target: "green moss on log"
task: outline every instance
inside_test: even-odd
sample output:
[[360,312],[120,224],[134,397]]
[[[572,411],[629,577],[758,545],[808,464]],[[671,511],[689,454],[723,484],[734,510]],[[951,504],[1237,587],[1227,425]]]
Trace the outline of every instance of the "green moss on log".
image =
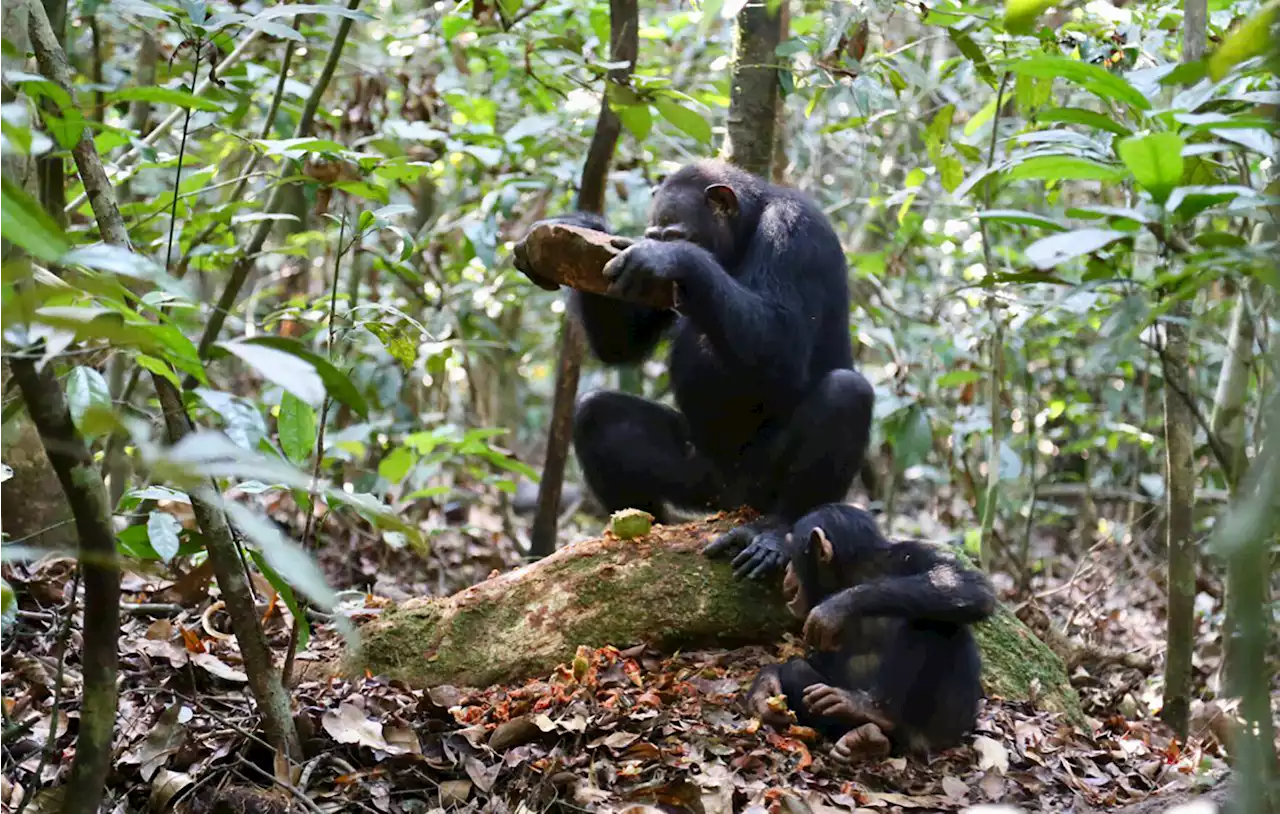
[[[399,605],[362,629],[362,648],[348,668],[391,676],[418,687],[446,684],[482,686],[546,674],[572,658],[578,645],[626,647],[643,641],[667,652],[679,648],[773,643],[800,626],[786,610],[776,585],[734,579],[728,563],[701,555],[703,543],[742,520],[738,515],[719,515],[705,521],[678,526],[657,526],[641,539],[621,540],[609,535],[567,546],[541,561],[481,583],[450,597],[414,599]],[[1080,721],[1079,704],[1060,660],[1005,608],[976,630],[984,661],[984,685],[990,695],[1031,700]]]

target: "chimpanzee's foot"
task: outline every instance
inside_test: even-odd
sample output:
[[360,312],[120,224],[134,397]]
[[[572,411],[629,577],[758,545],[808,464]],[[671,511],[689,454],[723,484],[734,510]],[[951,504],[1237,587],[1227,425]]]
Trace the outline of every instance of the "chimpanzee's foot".
[[844,734],[834,746],[831,755],[836,762],[847,765],[858,762],[887,756],[891,750],[890,741],[881,729],[875,723],[867,723]]
[[785,538],[790,526],[775,518],[764,518],[735,528],[703,547],[703,553],[711,558],[745,546],[732,561],[735,577],[742,578],[762,579],[774,572],[782,569],[786,562]]

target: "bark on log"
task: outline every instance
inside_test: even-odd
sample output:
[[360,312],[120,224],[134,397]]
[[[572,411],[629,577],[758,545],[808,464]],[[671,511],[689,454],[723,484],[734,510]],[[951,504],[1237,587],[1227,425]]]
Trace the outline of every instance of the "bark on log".
[[[534,228],[516,249],[523,252],[537,275],[560,284],[585,292],[609,296],[609,282],[601,273],[605,265],[622,251],[612,245],[613,236],[603,232],[562,223],[543,223]],[[635,299],[638,303],[664,309],[674,307],[674,285],[656,282],[651,286],[643,289]]]
[[[564,547],[549,557],[444,598],[420,598],[407,601],[361,629],[361,649],[347,669],[353,675],[366,669],[422,687],[444,684],[485,686],[549,673],[558,664],[570,662],[578,645],[623,647],[645,642],[667,652],[679,648],[772,643],[800,627],[785,609],[778,585],[735,580],[727,561],[707,559],[700,550],[704,542],[745,519],[736,512],[678,526],[655,526],[650,534],[625,542],[610,534]],[[1062,661],[1007,609],[1002,606],[993,618],[975,628],[983,656],[983,684],[988,695],[1030,701],[1082,722],[1078,697],[1070,685]]]

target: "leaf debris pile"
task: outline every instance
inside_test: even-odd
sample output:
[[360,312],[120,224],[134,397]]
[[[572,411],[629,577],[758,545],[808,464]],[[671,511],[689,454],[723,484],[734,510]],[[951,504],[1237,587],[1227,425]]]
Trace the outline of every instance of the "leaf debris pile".
[[[1152,719],[1109,712],[1091,736],[1027,705],[989,699],[970,744],[925,760],[893,758],[844,770],[827,758],[827,745],[803,726],[776,733],[743,714],[737,702],[762,663],[796,654],[798,644],[661,655],[644,648],[580,650],[574,660],[539,680],[511,686],[417,690],[375,677],[331,678],[309,670],[342,647],[329,625],[320,625],[295,669],[294,707],[308,758],[290,790],[271,787],[269,755],[254,733],[256,724],[236,648],[214,601],[199,615],[179,608],[171,619],[129,614],[121,640],[123,685],[111,791],[123,811],[175,804],[178,811],[208,811],[219,800],[239,811],[345,811],[414,812],[454,807],[467,811],[634,810],[637,805],[660,805],[665,811],[730,812],[758,806],[771,811],[955,811],[980,802],[1022,803],[1032,810],[1106,808],[1208,780],[1224,768],[1218,743],[1211,735],[1179,748]],[[51,610],[24,611],[22,635],[38,639],[29,656],[6,659],[3,675],[9,758],[3,801],[12,808],[39,769],[44,789],[65,780],[76,721],[59,716],[56,757],[40,765],[39,754],[50,730],[57,634],[70,582],[65,561],[46,561],[25,585],[27,598],[39,584]],[[174,586],[130,573],[125,581],[135,600],[152,600]],[[281,653],[287,632],[282,612],[273,608],[266,623]],[[64,673],[63,709],[78,690],[77,666],[69,662]],[[368,597],[362,613],[377,612]]]

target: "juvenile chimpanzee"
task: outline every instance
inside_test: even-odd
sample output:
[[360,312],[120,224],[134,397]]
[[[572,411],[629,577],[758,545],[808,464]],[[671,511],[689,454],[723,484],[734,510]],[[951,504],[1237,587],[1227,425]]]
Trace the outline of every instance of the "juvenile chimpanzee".
[[[847,274],[843,250],[829,221],[810,198],[718,161],[701,161],[678,170],[658,187],[643,240],[616,239],[623,252],[604,269],[614,294],[625,295],[651,277],[676,283],[676,311],[648,308],[621,299],[574,291],[572,295],[593,352],[607,365],[643,361],[674,322],[669,371],[677,409],[620,392],[594,392],[581,397],[575,414],[574,445],[588,485],[609,511],[633,506],[668,520],[667,506],[722,510],[747,505],[762,513],[760,521],[728,532],[705,548],[712,557],[745,546],[732,563],[738,575],[760,577],[784,565],[783,540],[792,523],[817,505],[843,499],[859,468],[868,442],[875,391],[852,367]],[[521,245],[516,248],[516,266],[543,288],[556,288],[530,268]],[[603,219],[579,214],[556,219],[607,231]]]
[[746,702],[749,711],[771,725],[786,726],[786,714],[770,706],[769,697],[784,695],[799,724],[811,726],[837,742],[832,755],[839,761],[904,752],[922,752],[956,746],[974,724],[980,697],[980,656],[969,626],[991,615],[996,601],[986,576],[965,567],[950,551],[920,541],[887,542],[868,513],[852,506],[831,504],[802,517],[788,539],[789,564],[784,577],[784,594],[793,615],[805,619],[804,636],[809,655],[763,669],[749,690]]

